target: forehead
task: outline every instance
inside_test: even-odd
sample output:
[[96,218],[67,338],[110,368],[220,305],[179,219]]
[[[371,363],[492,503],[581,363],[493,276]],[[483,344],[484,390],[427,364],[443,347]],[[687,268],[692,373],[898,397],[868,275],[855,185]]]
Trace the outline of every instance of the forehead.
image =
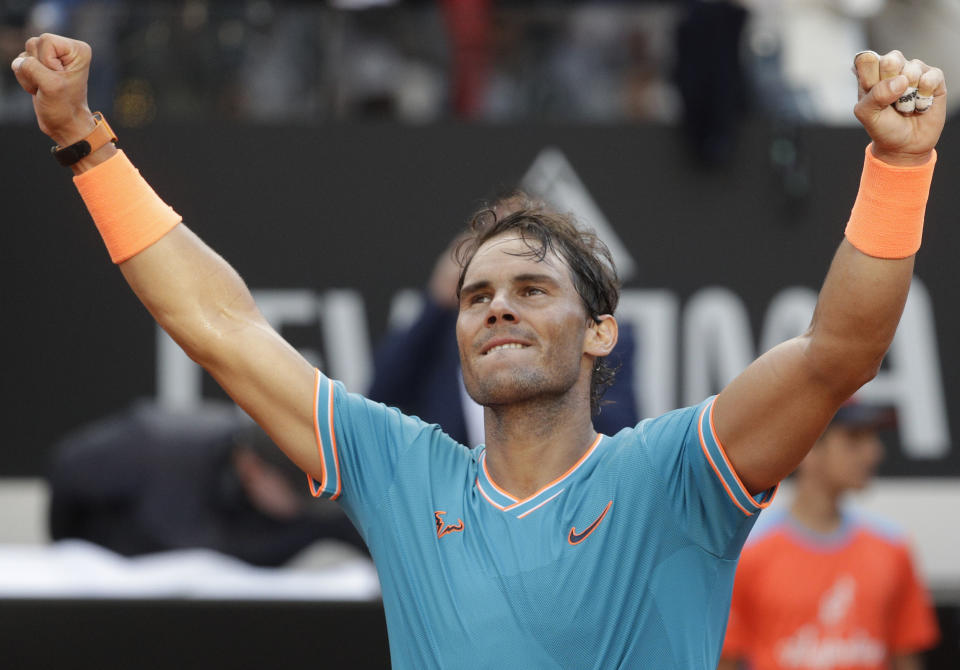
[[514,275],[521,272],[533,272],[554,275],[558,280],[564,277],[570,278],[567,265],[555,251],[549,249],[542,260],[538,257],[540,242],[536,238],[526,242],[518,233],[508,232],[492,238],[483,243],[469,262],[464,277],[464,285],[479,281],[488,281],[500,275]]

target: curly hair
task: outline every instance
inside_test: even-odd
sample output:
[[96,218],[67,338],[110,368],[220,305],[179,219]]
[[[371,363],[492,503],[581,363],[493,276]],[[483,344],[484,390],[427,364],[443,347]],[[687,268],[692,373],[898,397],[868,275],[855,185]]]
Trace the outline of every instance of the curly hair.
[[[457,289],[458,298],[470,263],[479,248],[488,240],[506,232],[516,232],[530,250],[522,254],[541,262],[552,251],[566,262],[575,288],[581,298],[589,318],[599,324],[601,315],[613,314],[618,304],[620,284],[610,251],[594,231],[578,227],[572,215],[553,212],[540,201],[534,200],[521,191],[515,191],[475,213],[470,220],[467,233],[457,246],[455,254],[461,268]],[[590,394],[592,414],[599,414],[604,393],[614,382],[619,365],[613,366],[605,358],[599,357],[595,360],[592,373]]]

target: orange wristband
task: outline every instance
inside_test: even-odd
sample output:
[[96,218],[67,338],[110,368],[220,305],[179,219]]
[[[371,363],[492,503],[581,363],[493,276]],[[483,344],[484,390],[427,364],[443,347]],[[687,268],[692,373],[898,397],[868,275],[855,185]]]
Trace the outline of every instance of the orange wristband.
[[924,219],[924,214],[937,155],[935,149],[928,163],[918,166],[891,166],[877,159],[868,144],[858,195],[845,231],[846,239],[860,251],[870,256],[887,259],[906,258],[916,253],[920,246]]
[[157,241],[182,221],[181,217],[160,199],[121,150],[94,168],[74,177],[74,182],[90,213],[102,237],[113,262],[120,263],[132,257]]

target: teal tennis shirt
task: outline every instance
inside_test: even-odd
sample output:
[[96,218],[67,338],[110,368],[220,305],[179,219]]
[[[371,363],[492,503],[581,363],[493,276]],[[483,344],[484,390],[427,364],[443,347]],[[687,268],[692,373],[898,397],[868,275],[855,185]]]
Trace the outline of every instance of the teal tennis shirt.
[[394,670],[459,669],[715,669],[723,642],[737,558],[759,510],[771,502],[774,489],[753,497],[742,487],[714,434],[710,421],[713,399],[648,420],[611,436],[600,435],[571,470],[533,495],[519,501],[500,489],[487,472],[483,445],[472,450],[452,440],[440,428],[354,394],[318,372],[316,395],[316,435],[324,466],[323,475],[309,478],[314,495],[338,499],[368,544],[381,581],[392,663]]

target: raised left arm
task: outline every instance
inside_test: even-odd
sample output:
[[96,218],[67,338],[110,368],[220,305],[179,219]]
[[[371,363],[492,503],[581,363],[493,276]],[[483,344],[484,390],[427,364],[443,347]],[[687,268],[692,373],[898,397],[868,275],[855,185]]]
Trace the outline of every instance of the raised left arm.
[[[882,57],[870,52],[859,54],[855,62],[860,91],[855,113],[873,141],[868,154],[860,190],[847,235],[837,251],[822,288],[811,325],[807,332],[770,350],[755,361],[719,394],[713,412],[714,427],[736,472],[750,493],[759,493],[780,481],[799,464],[842,402],[875,375],[892,340],[907,297],[936,144],[945,122],[945,85],[942,72],[919,61],[908,61],[896,50]],[[928,106],[931,95],[934,103],[924,112],[894,110],[891,104],[908,97]]]

